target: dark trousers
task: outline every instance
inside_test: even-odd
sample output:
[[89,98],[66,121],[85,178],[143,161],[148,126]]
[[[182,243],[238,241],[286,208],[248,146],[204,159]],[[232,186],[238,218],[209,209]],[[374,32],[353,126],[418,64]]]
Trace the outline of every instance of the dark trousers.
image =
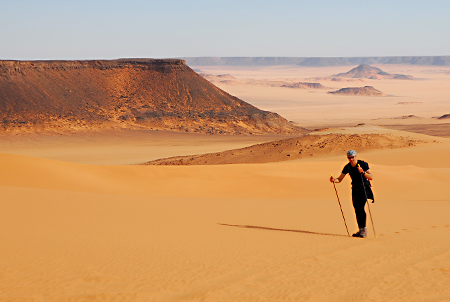
[[362,187],[361,188],[357,188],[353,187],[352,190],[352,196],[353,206],[355,211],[357,222],[359,228],[363,228],[366,227],[366,218],[365,205],[367,201],[365,193]]

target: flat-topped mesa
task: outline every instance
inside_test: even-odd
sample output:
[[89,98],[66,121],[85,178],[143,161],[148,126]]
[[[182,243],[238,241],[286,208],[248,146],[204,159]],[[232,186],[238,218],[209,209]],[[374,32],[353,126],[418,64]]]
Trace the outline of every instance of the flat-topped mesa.
[[274,113],[261,110],[221,90],[197,74],[185,64],[185,60],[173,59],[121,59],[115,60],[61,61],[0,61],[0,132],[21,131],[52,131],[61,132],[127,128],[136,129],[161,129],[191,132],[240,134],[238,133],[302,133],[304,130]]

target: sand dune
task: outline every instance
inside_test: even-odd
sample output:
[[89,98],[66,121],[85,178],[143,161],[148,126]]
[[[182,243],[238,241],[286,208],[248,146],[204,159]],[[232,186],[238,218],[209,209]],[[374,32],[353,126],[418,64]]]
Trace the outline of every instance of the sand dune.
[[[345,160],[342,156],[330,158],[265,165],[245,165],[202,167],[88,166],[14,155],[0,155],[2,171],[0,178],[3,193],[1,225],[3,230],[14,230],[2,238],[4,279],[0,298],[8,300],[43,299],[47,301],[70,300],[76,301],[103,300],[159,301],[164,300],[275,300],[308,299],[312,301],[324,301],[331,296],[350,301],[369,299],[384,301],[423,298],[422,289],[440,283],[440,290],[434,293],[436,300],[448,296],[448,244],[441,240],[450,232],[447,215],[450,197],[446,189],[447,180],[450,175],[449,144],[444,140],[441,144],[360,154],[361,158],[368,160],[376,177],[373,183],[377,201],[372,207],[378,238],[369,238],[364,242],[347,237],[332,190],[326,179],[329,173],[338,173]],[[345,183],[338,187],[350,228],[355,229],[349,198],[347,178]],[[365,280],[357,292],[351,285],[360,279]]]
[[239,148],[289,137],[285,135],[209,135],[197,133],[185,133],[165,131],[153,131],[141,130],[137,131],[127,130],[118,131],[100,132],[65,135],[0,135],[0,153],[4,153],[31,156],[62,161],[87,164],[108,165],[138,164],[148,161],[166,157],[202,153],[207,153]]
[[[377,202],[371,206],[378,238],[374,239],[371,227],[369,239],[348,238],[332,187],[327,180],[329,173],[338,174],[346,160],[343,156],[321,159],[270,164],[175,167],[135,166],[99,166],[75,164],[23,156],[1,154],[0,159],[0,183],[2,190],[0,226],[3,231],[1,266],[3,279],[0,286],[0,300],[9,301],[43,300],[48,301],[206,301],[283,301],[296,300],[327,301],[331,297],[339,300],[354,301],[368,300],[389,301],[421,300],[432,295],[433,300],[444,300],[450,294],[448,272],[450,265],[448,236],[450,231],[448,216],[450,198],[447,186],[450,175],[449,142],[443,142],[437,147],[431,144],[411,148],[362,153],[360,157],[370,162],[375,178],[373,182]],[[349,227],[352,232],[356,227],[349,199],[349,179],[338,187]],[[437,288],[432,292],[424,293],[425,288]]]

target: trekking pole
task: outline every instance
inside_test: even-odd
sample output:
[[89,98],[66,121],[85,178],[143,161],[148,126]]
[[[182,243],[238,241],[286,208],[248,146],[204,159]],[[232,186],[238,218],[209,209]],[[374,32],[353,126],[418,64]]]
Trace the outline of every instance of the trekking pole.
[[[375,230],[373,221],[370,209],[369,201],[368,200],[366,191],[364,183],[363,175],[361,173],[361,178],[363,186],[363,188],[365,195],[366,200],[369,212],[369,214],[371,221],[374,233],[375,238],[377,238]],[[359,167],[360,167],[359,163],[358,166]]]
[[[333,183],[334,189],[337,197],[341,212],[344,222],[347,232],[348,236],[350,236],[346,222],[343,211],[341,205],[338,195],[335,185],[334,181]],[[331,173],[330,176],[332,177]]]

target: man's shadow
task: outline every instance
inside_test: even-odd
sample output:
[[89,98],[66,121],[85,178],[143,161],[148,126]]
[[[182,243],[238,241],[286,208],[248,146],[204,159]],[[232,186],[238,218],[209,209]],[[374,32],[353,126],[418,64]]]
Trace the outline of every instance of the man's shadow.
[[218,223],[219,225],[235,227],[243,228],[256,229],[274,231],[293,232],[319,235],[332,236],[339,236],[348,237],[348,235],[335,234],[327,233],[315,232],[311,231],[299,230],[283,229],[267,227],[256,226],[248,225],[234,225],[230,224]]

